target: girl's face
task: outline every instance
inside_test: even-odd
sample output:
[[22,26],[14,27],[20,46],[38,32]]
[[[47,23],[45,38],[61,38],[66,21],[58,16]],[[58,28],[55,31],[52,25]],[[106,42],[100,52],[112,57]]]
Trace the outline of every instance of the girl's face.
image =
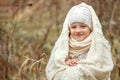
[[70,36],[72,36],[75,40],[79,41],[79,42],[84,40],[84,39],[88,37],[92,30],[91,31],[90,27],[83,23],[77,22],[75,22],[71,24],[69,28],[70,32]]

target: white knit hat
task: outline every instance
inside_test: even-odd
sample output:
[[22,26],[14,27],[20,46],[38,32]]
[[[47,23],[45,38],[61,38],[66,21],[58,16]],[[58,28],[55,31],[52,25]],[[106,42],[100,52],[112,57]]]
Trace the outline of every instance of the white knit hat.
[[92,19],[90,10],[86,7],[81,5],[82,6],[79,6],[73,7],[69,13],[68,20],[69,25],[70,25],[75,22],[80,22],[84,23],[90,27],[92,27]]

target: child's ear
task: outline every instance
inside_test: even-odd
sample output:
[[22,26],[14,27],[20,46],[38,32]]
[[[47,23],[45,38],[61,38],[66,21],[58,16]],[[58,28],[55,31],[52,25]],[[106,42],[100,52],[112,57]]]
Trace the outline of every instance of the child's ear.
[[68,30],[69,35],[67,36],[70,36],[71,35],[70,28],[68,28],[69,32]]
[[93,29],[90,29],[90,32],[93,32]]

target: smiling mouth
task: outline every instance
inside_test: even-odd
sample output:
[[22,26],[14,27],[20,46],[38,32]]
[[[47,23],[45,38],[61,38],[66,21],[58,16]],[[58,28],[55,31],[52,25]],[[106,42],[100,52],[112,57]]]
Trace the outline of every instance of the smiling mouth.
[[77,33],[79,34],[75,34],[75,36],[82,36],[84,34]]

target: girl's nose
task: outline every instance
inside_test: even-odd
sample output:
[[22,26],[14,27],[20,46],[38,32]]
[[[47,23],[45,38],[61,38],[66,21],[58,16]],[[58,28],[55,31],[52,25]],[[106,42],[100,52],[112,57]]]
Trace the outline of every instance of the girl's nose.
[[81,32],[81,28],[79,27],[77,27],[76,32]]

